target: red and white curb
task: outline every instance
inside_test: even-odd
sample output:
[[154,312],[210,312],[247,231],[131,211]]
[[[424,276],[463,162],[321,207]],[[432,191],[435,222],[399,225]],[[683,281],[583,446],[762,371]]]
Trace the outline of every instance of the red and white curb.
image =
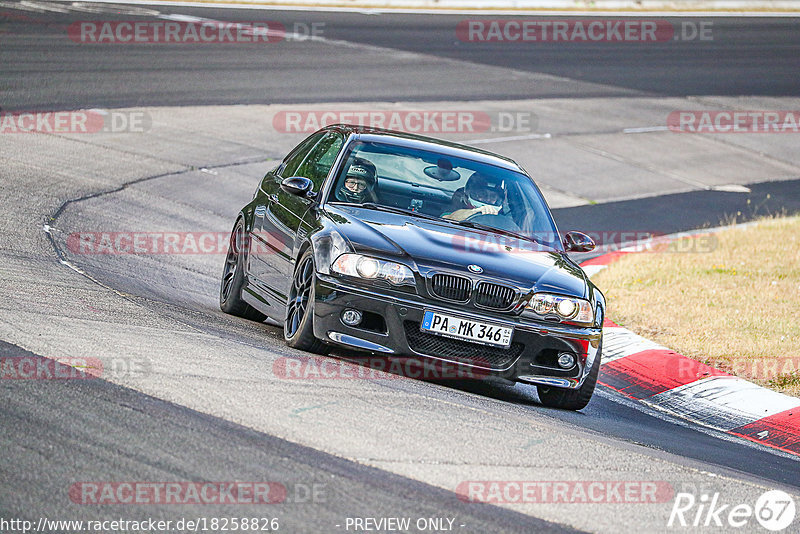
[[[686,357],[636,334],[606,318],[604,325],[604,335],[601,374],[598,382],[628,397],[693,422],[776,449],[800,456],[800,399],[773,391]],[[590,277],[623,256],[641,249],[634,246],[614,251],[586,261],[580,265]]]

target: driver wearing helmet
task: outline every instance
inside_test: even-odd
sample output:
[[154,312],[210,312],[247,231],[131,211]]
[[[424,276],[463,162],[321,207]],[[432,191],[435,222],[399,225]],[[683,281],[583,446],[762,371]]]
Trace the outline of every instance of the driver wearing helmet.
[[342,184],[336,192],[335,196],[338,200],[351,203],[377,202],[375,191],[377,180],[376,166],[371,162],[363,158],[355,157],[349,168]]
[[451,202],[450,213],[442,214],[442,218],[458,221],[465,220],[475,215],[496,215],[501,211],[505,196],[501,181],[500,182],[475,171],[469,179],[464,187],[455,191]]

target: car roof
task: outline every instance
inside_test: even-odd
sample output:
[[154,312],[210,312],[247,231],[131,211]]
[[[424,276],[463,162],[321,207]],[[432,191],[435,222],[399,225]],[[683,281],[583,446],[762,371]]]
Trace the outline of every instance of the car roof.
[[527,174],[522,167],[513,160],[504,156],[466,145],[420,135],[378,128],[346,124],[329,125],[325,130],[335,130],[345,134],[357,136],[358,140],[369,142],[380,142],[404,147],[437,152],[446,155],[468,159]]

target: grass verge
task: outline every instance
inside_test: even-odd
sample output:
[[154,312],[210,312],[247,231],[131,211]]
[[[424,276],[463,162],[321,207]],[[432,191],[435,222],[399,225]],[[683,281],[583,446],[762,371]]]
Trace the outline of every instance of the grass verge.
[[661,252],[629,254],[596,275],[593,280],[605,294],[608,302],[608,317],[620,325],[689,357],[786,394],[800,397],[800,216],[764,219],[748,227],[732,226],[716,234],[711,247],[695,247],[688,241],[677,242]]

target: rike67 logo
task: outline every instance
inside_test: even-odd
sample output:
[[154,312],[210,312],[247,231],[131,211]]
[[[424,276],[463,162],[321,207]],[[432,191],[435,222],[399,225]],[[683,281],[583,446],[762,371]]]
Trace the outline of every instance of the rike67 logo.
[[698,499],[694,494],[681,492],[676,495],[667,525],[672,528],[679,527],[717,527],[732,528],[753,527],[753,517],[763,528],[774,532],[781,531],[793,524],[796,511],[794,499],[788,494],[779,490],[772,490],[766,492],[759,497],[753,506],[747,503],[735,504],[722,502],[718,491],[712,495],[704,492]]

